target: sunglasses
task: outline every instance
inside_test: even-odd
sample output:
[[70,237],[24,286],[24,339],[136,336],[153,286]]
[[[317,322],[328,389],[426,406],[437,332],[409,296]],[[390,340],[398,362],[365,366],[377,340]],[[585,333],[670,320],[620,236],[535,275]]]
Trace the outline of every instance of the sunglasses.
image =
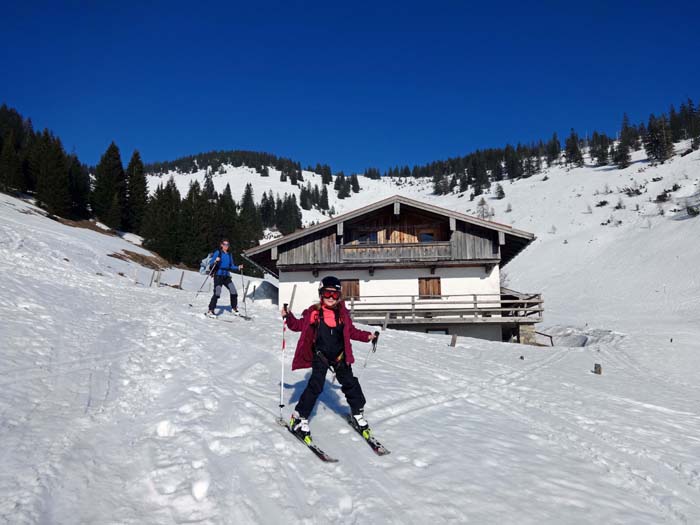
[[226,243],[222,243],[222,246],[229,246],[229,243],[225,242]]
[[325,290],[325,289],[321,292],[321,296],[326,299],[330,299],[331,298],[335,300],[339,299],[341,294],[339,291],[331,290]]

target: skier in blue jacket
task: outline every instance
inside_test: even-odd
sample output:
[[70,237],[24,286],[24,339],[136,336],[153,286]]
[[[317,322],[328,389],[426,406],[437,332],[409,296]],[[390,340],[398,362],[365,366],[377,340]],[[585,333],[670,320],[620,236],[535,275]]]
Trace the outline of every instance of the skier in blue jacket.
[[214,309],[216,308],[217,302],[221,294],[222,287],[227,287],[230,293],[231,306],[234,313],[238,313],[237,303],[238,297],[237,291],[229,273],[231,271],[243,270],[243,265],[235,265],[232,254],[229,253],[230,243],[227,239],[221,241],[220,248],[213,253],[214,261],[214,293],[210,301],[208,315],[215,316]]

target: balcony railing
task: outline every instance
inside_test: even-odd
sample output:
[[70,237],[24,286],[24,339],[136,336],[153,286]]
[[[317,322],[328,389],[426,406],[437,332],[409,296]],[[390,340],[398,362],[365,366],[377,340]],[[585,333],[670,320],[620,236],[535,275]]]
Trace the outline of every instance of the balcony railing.
[[368,244],[346,245],[341,246],[341,258],[343,262],[391,262],[414,261],[431,261],[448,260],[452,258],[452,246],[450,241],[439,241],[441,242],[419,243],[385,244]]
[[354,320],[370,324],[456,323],[536,323],[542,321],[543,301],[540,294],[520,294],[516,297],[509,293],[505,294],[468,294],[425,297],[413,295],[377,296],[364,296],[345,299],[346,305],[349,309]]

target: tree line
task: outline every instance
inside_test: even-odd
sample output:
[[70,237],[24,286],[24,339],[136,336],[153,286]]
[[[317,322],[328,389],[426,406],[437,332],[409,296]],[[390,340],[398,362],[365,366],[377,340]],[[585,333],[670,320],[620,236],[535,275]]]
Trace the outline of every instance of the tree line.
[[382,174],[377,168],[366,168],[364,176],[376,180],[383,176],[394,178],[431,178],[434,194],[440,195],[455,191],[464,192],[471,188],[471,198],[478,196],[491,186],[491,182],[524,177],[530,177],[555,164],[561,164],[572,167],[584,166],[584,152],[588,151],[593,164],[597,166],[611,165],[623,169],[631,164],[631,152],[643,148],[651,162],[663,163],[674,154],[674,143],[690,139],[692,149],[700,148],[700,108],[696,107],[691,98],[681,103],[678,110],[672,105],[667,113],[657,115],[651,114],[645,123],[631,124],[628,115],[624,115],[616,137],[609,136],[602,132],[594,131],[590,137],[582,137],[572,128],[562,144],[556,132],[548,141],[541,140],[528,144],[506,145],[501,148],[478,150],[467,155],[433,162],[423,165],[391,167]]

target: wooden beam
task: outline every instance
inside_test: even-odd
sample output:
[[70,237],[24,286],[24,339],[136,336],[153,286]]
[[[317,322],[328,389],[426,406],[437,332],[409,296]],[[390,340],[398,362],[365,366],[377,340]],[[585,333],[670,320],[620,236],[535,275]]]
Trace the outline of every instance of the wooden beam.
[[456,231],[456,218],[452,217],[449,218],[449,223],[450,231]]
[[498,241],[499,245],[505,245],[505,236],[504,232],[499,231],[498,234]]
[[271,259],[273,260],[277,260],[278,258],[278,248],[277,246],[273,246],[271,250]]
[[338,237],[342,237],[344,232],[344,224],[343,222],[339,222],[337,225],[337,235]]
[[398,202],[394,202],[394,215],[400,215],[400,202],[396,201]]

